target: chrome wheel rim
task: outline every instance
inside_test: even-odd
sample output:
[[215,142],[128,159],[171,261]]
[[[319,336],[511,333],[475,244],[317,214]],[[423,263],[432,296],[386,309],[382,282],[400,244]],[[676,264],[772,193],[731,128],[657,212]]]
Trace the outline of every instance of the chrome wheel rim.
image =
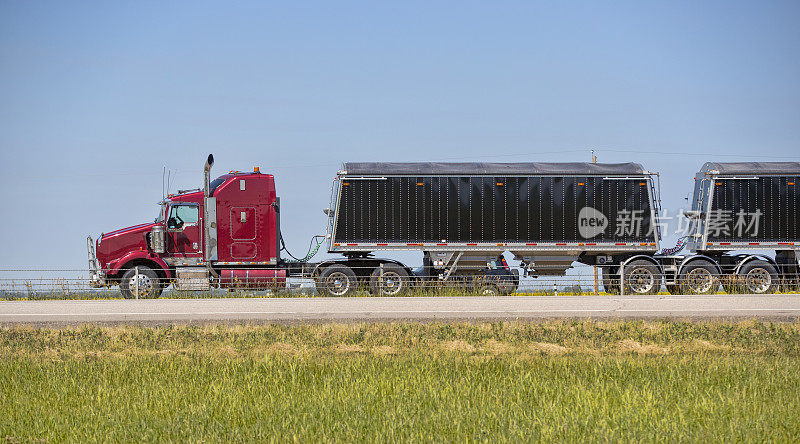
[[334,272],[326,278],[328,291],[332,294],[336,296],[341,296],[347,293],[350,287],[350,280],[347,275],[341,272]]
[[645,294],[650,292],[653,288],[655,284],[655,277],[649,268],[642,267],[637,267],[631,271],[629,275],[626,279],[627,287],[632,292],[640,294]]
[[129,290],[134,296],[139,297],[149,294],[153,290],[154,286],[153,280],[148,276],[143,274],[139,274],[130,278],[129,283]]
[[380,293],[387,295],[394,295],[398,293],[402,290],[402,282],[400,276],[395,272],[384,272],[380,279]]
[[481,292],[482,295],[497,295],[498,293],[498,291],[491,287],[484,287]]
[[694,293],[700,294],[701,293],[706,293],[710,291],[713,285],[713,274],[704,268],[696,268],[687,273],[686,279],[688,288]]
[[754,268],[746,274],[746,286],[751,293],[766,293],[772,284],[772,278],[769,272],[762,268]]

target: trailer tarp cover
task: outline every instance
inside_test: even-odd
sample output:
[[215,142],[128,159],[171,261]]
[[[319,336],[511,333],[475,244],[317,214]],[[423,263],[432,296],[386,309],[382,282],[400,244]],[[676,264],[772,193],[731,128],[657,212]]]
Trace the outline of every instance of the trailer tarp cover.
[[350,162],[342,164],[346,175],[410,175],[414,176],[425,175],[496,175],[500,176],[509,175],[620,175],[641,175],[646,173],[640,164],[636,163],[494,163],[448,163],[426,162],[411,163],[361,162]]
[[800,162],[728,162],[724,163],[716,162],[707,162],[700,168],[700,173],[708,173],[713,171],[717,171],[721,174],[727,175],[734,174],[759,174],[796,175],[800,174]]

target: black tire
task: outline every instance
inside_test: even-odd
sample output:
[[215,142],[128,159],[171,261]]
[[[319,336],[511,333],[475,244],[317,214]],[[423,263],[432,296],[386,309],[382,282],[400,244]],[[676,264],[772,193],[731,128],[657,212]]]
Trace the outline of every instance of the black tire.
[[681,272],[679,279],[681,290],[685,294],[703,295],[706,294],[714,294],[718,291],[720,284],[719,278],[716,267],[710,262],[703,260],[697,260],[685,266]]
[[737,274],[738,287],[744,292],[750,294],[769,294],[776,292],[778,288],[779,280],[777,271],[773,265],[763,260],[754,260],[743,265]]
[[646,260],[635,260],[623,266],[625,295],[649,295],[656,294],[660,291],[662,283],[662,277],[658,267],[654,264]]
[[603,266],[602,269],[602,278],[603,288],[606,293],[611,294],[620,294],[620,285],[619,266]]
[[317,280],[316,286],[317,292],[324,296],[341,297],[349,295],[357,289],[358,283],[357,277],[351,268],[341,264],[334,264],[324,269]]
[[159,297],[163,290],[164,286],[161,279],[156,271],[146,266],[139,265],[127,270],[123,275],[120,281],[120,291],[123,297],[127,299],[132,299],[137,298],[137,274],[138,276],[138,299],[150,299]]
[[409,291],[410,287],[410,279],[409,275],[405,269],[398,265],[389,263],[383,265],[383,268],[378,267],[371,274],[369,283],[371,293],[376,295],[389,296],[395,296]]
[[496,285],[492,284],[481,284],[477,290],[477,294],[483,296],[498,296],[501,294],[499,289]]

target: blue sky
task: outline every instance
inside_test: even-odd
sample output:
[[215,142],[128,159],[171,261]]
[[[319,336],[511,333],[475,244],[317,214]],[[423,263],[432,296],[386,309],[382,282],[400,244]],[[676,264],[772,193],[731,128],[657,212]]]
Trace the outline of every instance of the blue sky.
[[295,255],[304,250],[311,235],[323,232],[331,179],[343,160],[589,161],[592,147],[603,162],[635,161],[661,173],[665,208],[681,208],[695,172],[704,161],[800,160],[800,2],[396,2],[37,2],[4,0],[0,2],[0,197],[2,203],[0,268],[85,268],[85,236],[153,219],[161,192],[162,166],[175,171],[174,189],[201,186],[203,161],[210,151],[217,157],[216,172],[257,167],[275,174],[281,198],[284,236]]

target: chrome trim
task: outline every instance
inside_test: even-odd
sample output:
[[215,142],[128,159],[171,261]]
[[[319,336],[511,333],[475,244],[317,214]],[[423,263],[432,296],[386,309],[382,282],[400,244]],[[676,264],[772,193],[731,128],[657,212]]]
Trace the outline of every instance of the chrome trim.
[[105,274],[100,266],[96,253],[95,242],[91,236],[87,236],[88,263],[89,265],[89,282],[92,287],[103,287],[107,285],[105,278]]
[[278,262],[274,257],[269,261],[234,261],[214,262],[214,265],[274,265]]

